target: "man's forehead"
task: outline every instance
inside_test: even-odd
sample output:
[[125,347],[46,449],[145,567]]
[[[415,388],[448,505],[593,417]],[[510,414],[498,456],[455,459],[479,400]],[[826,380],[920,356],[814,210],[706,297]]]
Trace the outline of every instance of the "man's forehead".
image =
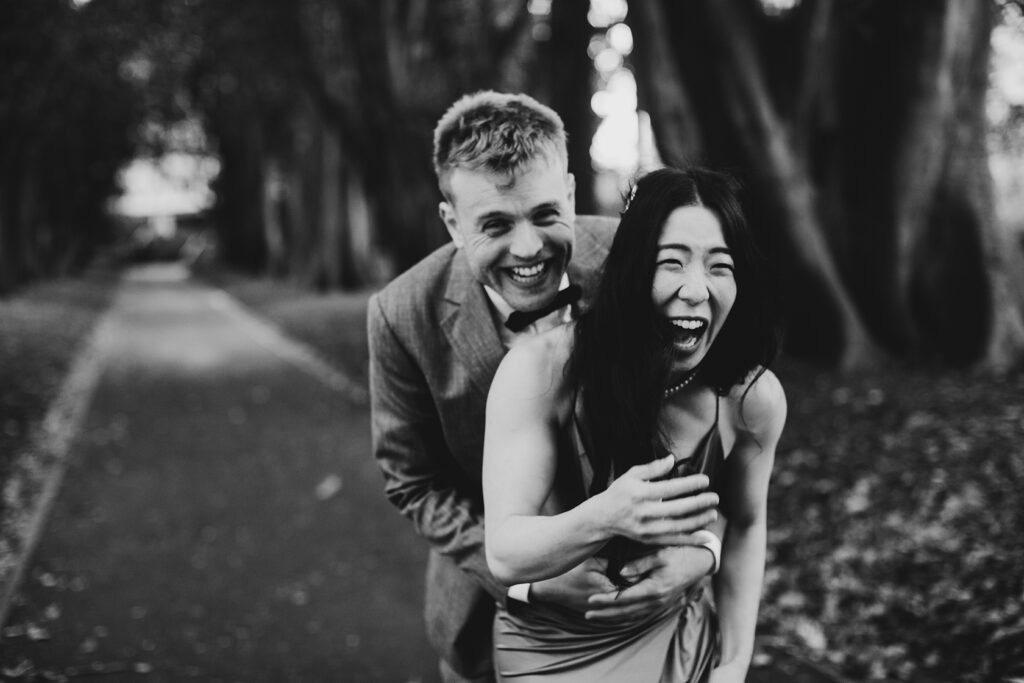
[[528,167],[514,172],[493,173],[481,170],[457,169],[453,172],[450,185],[454,203],[464,210],[475,212],[484,212],[513,204],[518,208],[528,205],[560,202],[565,200],[566,174],[553,165]]

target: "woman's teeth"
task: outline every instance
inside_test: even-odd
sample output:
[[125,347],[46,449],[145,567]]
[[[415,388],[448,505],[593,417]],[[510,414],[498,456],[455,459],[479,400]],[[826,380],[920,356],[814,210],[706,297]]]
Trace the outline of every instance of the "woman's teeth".
[[686,351],[694,349],[697,345],[706,327],[706,323],[700,320],[690,319],[681,320],[678,319],[670,321],[676,332],[675,346],[681,350]]

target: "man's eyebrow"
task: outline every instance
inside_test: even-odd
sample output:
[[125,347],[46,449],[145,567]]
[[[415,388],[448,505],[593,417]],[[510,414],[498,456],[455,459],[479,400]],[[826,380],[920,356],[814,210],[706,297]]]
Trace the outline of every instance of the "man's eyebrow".
[[508,214],[505,212],[494,210],[495,211],[490,211],[481,215],[476,218],[476,222],[481,223],[491,219],[499,218],[507,218]]

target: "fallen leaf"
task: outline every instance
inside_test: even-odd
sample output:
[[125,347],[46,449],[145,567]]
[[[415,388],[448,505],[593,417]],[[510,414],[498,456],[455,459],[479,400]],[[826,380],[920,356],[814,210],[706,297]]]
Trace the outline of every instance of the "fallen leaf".
[[322,500],[326,500],[337,494],[342,488],[342,478],[334,473],[325,477],[317,486],[315,492],[317,499]]

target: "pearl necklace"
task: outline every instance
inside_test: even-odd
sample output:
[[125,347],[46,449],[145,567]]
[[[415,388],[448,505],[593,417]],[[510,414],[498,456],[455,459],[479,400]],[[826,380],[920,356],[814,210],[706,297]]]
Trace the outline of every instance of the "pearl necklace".
[[695,377],[697,373],[697,369],[694,369],[680,382],[664,390],[663,395],[665,399],[669,398],[678,393],[688,385]]

